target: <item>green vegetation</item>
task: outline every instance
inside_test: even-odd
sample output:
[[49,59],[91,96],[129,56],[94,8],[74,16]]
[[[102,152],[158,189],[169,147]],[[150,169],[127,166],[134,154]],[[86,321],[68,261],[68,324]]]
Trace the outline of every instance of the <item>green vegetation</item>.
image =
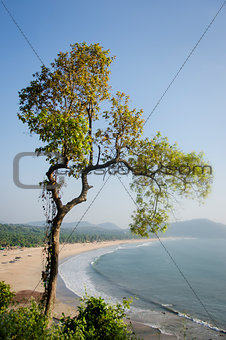
[[67,317],[63,314],[58,324],[54,323],[48,327],[49,318],[44,313],[42,306],[31,300],[31,305],[27,307],[8,308],[13,299],[14,293],[10,291],[10,286],[0,281],[0,300],[1,304],[0,315],[0,337],[2,340],[13,339],[17,340],[34,339],[49,339],[53,340],[58,339],[96,340],[101,339],[105,340],[136,339],[132,331],[131,326],[126,324],[123,319],[125,316],[125,309],[129,307],[130,301],[125,300],[122,305],[118,304],[114,306],[107,304],[101,297],[97,298],[93,297],[85,296],[78,310],[79,312],[75,318]]
[[9,305],[12,301],[12,300],[15,295],[10,289],[10,285],[7,284],[3,281],[1,281],[0,284],[0,312],[4,311],[3,310],[7,309]]
[[[14,309],[12,308],[0,313],[0,338],[4,340],[13,339],[19,339],[23,340],[28,339],[52,339],[48,336],[52,333],[47,327],[48,323],[48,318],[44,316],[39,306],[32,300],[30,307],[21,307]],[[57,337],[54,338],[57,339]]]
[[[22,225],[0,224],[0,247],[13,246],[29,247],[42,246],[44,245],[45,229],[42,227],[37,227]],[[129,230],[125,231],[111,230],[107,231],[103,230],[97,230],[89,228],[89,230],[84,232],[75,230],[72,234],[73,229],[62,229],[60,236],[60,243],[79,243],[110,240],[120,240],[138,238],[137,236],[133,235]]]
[[0,247],[13,246],[30,247],[39,246],[43,245],[45,232],[43,228],[24,226],[15,225],[7,224],[0,224]]
[[99,298],[86,296],[84,297],[80,307],[78,307],[79,312],[77,316],[73,318],[63,316],[61,320],[61,328],[64,334],[72,334],[80,331],[85,339],[96,339],[94,340],[103,339],[127,339],[136,338],[132,335],[132,331],[128,330],[128,327],[123,320],[126,316],[125,312],[125,308],[129,308],[129,301],[125,300],[122,305],[118,304],[114,306],[107,304],[100,296]]

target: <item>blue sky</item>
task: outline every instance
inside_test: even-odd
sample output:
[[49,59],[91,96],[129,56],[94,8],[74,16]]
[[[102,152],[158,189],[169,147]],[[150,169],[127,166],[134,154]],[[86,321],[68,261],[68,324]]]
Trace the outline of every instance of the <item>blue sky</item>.
[[[100,43],[105,49],[109,49],[116,58],[111,68],[111,84],[114,91],[120,90],[131,96],[131,107],[143,108],[146,119],[156,103],[223,2],[219,0],[139,0],[107,1],[41,0],[37,1],[19,0],[5,0],[4,2],[44,63],[48,66],[53,60],[58,52],[68,50],[70,44],[75,42]],[[226,6],[225,6],[166,95],[163,100],[145,126],[145,136],[151,137],[158,131],[167,136],[172,143],[176,141],[184,151],[204,151],[206,157],[212,164],[215,176],[212,193],[202,207],[195,201],[180,201],[175,208],[171,221],[198,218],[207,218],[226,224],[225,206],[226,142],[226,46],[225,42],[226,30]],[[32,79],[32,74],[40,70],[40,62],[0,2],[1,62],[1,154],[2,165],[0,169],[1,182],[0,221],[19,223],[43,219],[42,204],[38,199],[40,190],[26,190],[16,187],[12,179],[13,159],[18,152],[32,151],[40,145],[37,136],[30,137],[27,128],[17,118],[18,106],[18,91],[29,84]],[[115,177],[111,176],[103,190],[88,211],[83,219],[95,223],[110,221],[116,223],[122,227],[127,227],[134,207],[133,203],[123,187]],[[24,183],[38,182],[42,180],[47,166],[42,159],[22,160],[20,175]],[[103,178],[91,177],[91,184],[95,186],[90,192],[87,203],[73,209],[67,217],[68,221],[79,220],[86,210],[103,183]],[[70,198],[79,191],[79,183],[69,182],[65,192],[65,197]],[[129,179],[124,176],[123,181],[128,188]]]

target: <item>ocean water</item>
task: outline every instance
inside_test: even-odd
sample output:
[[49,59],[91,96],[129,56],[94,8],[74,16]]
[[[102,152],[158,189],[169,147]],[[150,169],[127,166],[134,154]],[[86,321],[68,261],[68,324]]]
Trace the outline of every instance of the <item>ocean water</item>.
[[156,240],[151,242],[107,248],[104,248],[75,256],[60,265],[59,272],[67,287],[73,292],[80,296],[84,295],[85,291],[89,294],[103,297],[112,303],[120,302],[125,297],[133,297],[133,302],[129,314],[132,319],[160,329],[163,333],[176,335],[180,339],[226,339],[226,332],[221,331],[226,329],[226,239],[186,239],[166,240],[162,239],[163,243],[178,266],[179,270],[160,243]]

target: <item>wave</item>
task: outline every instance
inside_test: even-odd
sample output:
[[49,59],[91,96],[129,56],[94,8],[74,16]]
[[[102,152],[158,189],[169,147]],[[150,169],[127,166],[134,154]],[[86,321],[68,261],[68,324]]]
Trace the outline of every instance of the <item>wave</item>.
[[92,265],[93,265],[101,259],[101,257],[107,254],[114,253],[118,251],[119,250],[123,250],[132,249],[134,248],[147,246],[151,245],[152,241],[148,242],[147,242],[140,244],[136,245],[126,244],[127,243],[116,246],[113,246],[116,248],[109,250],[105,249],[107,248],[103,248],[101,249],[105,251],[104,252],[93,259],[90,263]]
[[104,255],[108,254],[113,253],[118,250],[126,248],[126,243],[125,246],[121,245],[97,249],[89,252],[79,254],[70,258],[62,263],[59,267],[59,274],[64,282],[66,287],[75,294],[81,297],[85,295],[86,291],[90,295],[97,296],[101,296],[108,301],[114,302],[118,303],[118,300],[112,297],[112,298],[103,293],[98,291],[93,283],[91,279],[90,267],[92,267],[92,272],[96,262]]
[[194,317],[188,314],[184,313],[181,312],[171,307],[173,307],[173,305],[165,304],[161,304],[162,307],[169,312],[177,315],[180,317],[187,319],[195,323],[209,328],[212,330],[219,332],[223,334],[226,334],[226,330],[222,329],[212,325],[206,321],[204,321],[200,319]]
[[151,242],[147,242],[140,244],[136,245],[135,248],[144,247],[145,247],[153,245],[153,241],[149,241]]

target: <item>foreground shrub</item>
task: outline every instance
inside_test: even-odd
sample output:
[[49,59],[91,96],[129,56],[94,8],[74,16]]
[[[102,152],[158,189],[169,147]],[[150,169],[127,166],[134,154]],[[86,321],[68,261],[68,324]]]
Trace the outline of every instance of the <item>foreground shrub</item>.
[[76,317],[72,318],[63,316],[60,321],[63,334],[72,334],[80,331],[80,339],[99,340],[97,339],[107,340],[118,339],[116,340],[125,339],[135,339],[135,338],[131,330],[128,329],[128,325],[124,322],[123,318],[126,316],[125,312],[125,308],[129,308],[129,301],[123,301],[123,305],[118,304],[114,306],[107,304],[100,296],[99,298],[86,296],[80,306],[78,307],[79,313]]
[[0,339],[3,340],[37,340],[55,340],[59,339],[66,340],[99,340],[97,339],[109,340],[136,339],[129,327],[124,321],[125,316],[125,309],[129,307],[129,301],[124,300],[122,305],[118,304],[114,306],[107,304],[100,296],[99,298],[86,296],[82,299],[82,303],[78,308],[79,314],[73,318],[63,315],[58,324],[54,323],[48,327],[49,322],[48,318],[44,313],[42,308],[33,300],[31,300],[31,305],[27,307],[9,306],[12,301],[15,294],[10,290],[10,286],[0,281]]
[[2,281],[0,283],[0,312],[1,312],[6,309],[7,309],[9,305],[12,301],[14,296],[15,296],[15,292],[14,294],[10,289],[10,285],[5,283],[6,282]]
[[47,329],[48,319],[43,313],[35,301],[31,301],[31,307],[21,307],[16,309],[12,309],[4,312],[0,314],[0,339],[45,339],[48,335],[49,330]]

